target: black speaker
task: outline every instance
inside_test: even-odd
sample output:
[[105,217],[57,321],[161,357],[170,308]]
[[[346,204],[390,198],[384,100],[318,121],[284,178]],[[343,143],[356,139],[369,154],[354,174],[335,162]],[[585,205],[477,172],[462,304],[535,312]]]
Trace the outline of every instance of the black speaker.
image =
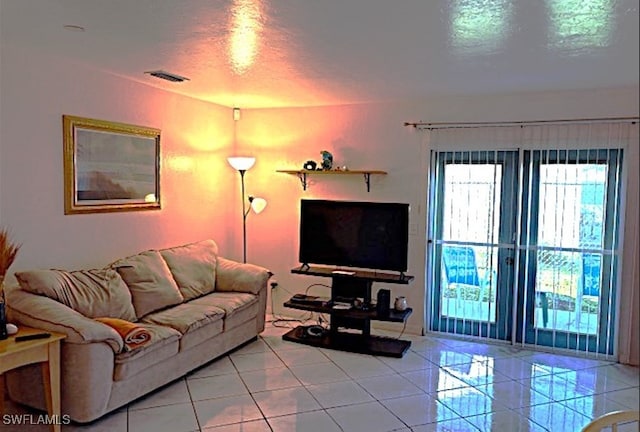
[[390,301],[391,297],[390,290],[386,289],[380,289],[377,293],[377,304],[376,306],[378,315],[382,315],[384,316],[389,315],[390,307]]

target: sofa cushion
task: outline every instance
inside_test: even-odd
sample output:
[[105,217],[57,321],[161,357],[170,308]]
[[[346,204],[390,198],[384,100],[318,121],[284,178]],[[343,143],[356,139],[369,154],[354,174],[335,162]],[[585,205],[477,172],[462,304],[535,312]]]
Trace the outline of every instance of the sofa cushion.
[[151,336],[151,341],[147,344],[135,349],[117,354],[115,358],[114,381],[124,380],[149,367],[155,364],[170,358],[178,353],[179,345],[180,333],[172,328],[145,323],[140,325],[150,332]]
[[221,293],[215,292],[191,301],[190,304],[199,305],[206,305],[216,307],[225,311],[224,324],[225,331],[235,327],[245,322],[250,319],[255,318],[258,312],[258,296],[246,293]]
[[185,334],[184,333],[180,341],[180,351],[188,350],[204,342],[209,341],[208,343],[217,344],[218,340],[210,340],[224,332],[224,319],[221,319],[211,322],[197,328],[190,330]]
[[210,305],[200,304],[200,305],[187,302],[168,309],[150,314],[143,318],[140,322],[160,325],[170,327],[178,331],[183,334],[214,321],[220,320],[224,318],[225,311],[221,308]]
[[130,290],[133,304],[137,318],[141,318],[149,313],[181,303],[184,299],[166,263],[158,251],[149,250],[114,262],[111,266],[116,269]]
[[126,320],[135,320],[136,316],[129,289],[117,272],[110,268],[72,271],[58,270],[37,270],[18,272],[15,275],[22,289],[28,292],[50,298],[63,304],[89,318],[106,317],[120,318]]
[[168,309],[150,314],[143,318],[143,322],[169,327],[174,329],[182,334],[180,342],[180,350],[188,349],[204,341],[217,335],[223,331],[225,311],[217,306],[205,304],[193,304],[192,300],[191,302],[181,304]]
[[182,246],[165,249],[159,251],[162,257],[166,262],[185,300],[196,298],[215,290],[215,283],[218,249],[216,243],[212,240],[207,240]]

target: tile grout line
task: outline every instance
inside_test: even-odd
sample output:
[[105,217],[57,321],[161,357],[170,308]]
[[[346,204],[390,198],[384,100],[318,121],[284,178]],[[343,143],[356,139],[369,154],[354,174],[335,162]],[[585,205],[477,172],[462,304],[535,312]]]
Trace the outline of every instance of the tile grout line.
[[[314,412],[323,411],[336,425],[341,431],[344,431],[340,424],[333,418],[327,410],[307,387],[294,372],[290,369],[289,365],[285,362],[271,346],[267,344],[276,356],[282,361],[286,368],[296,379],[300,383],[301,387],[305,389],[318,405],[322,409],[318,410],[310,411],[308,412]],[[318,352],[329,360],[329,362],[333,363],[333,360],[324,354],[322,351],[318,350]],[[296,415],[297,413],[292,414]]]

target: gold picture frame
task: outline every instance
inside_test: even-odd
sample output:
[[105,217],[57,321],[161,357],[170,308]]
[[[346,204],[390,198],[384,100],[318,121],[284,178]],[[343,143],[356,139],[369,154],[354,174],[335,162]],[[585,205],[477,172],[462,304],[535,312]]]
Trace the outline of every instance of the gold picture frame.
[[64,210],[66,215],[72,214],[135,211],[160,209],[160,130],[152,128],[67,115],[63,115],[64,169]]

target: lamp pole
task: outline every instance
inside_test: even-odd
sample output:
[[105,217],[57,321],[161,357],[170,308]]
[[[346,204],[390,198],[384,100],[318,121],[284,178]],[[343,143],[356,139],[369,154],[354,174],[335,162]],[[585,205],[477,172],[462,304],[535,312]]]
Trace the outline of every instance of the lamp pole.
[[247,243],[246,222],[247,214],[245,200],[245,186],[244,177],[246,170],[242,169],[239,172],[241,176],[241,186],[242,212],[243,234],[243,263],[247,263],[247,258],[246,254],[247,248]]

